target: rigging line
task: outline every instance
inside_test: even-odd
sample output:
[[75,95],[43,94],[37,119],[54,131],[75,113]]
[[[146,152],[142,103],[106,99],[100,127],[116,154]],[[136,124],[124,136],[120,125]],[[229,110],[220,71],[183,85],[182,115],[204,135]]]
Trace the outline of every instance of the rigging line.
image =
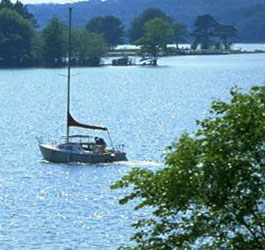
[[109,131],[107,129],[107,133],[111,144],[112,148],[114,148],[113,142],[110,135]]
[[72,8],[69,8],[69,21],[68,44],[68,75],[68,79],[67,83],[68,87],[67,100],[67,120],[66,124],[67,128],[66,129],[66,134],[68,138],[69,134],[70,129],[68,125],[68,115],[70,112],[70,83],[71,65],[71,45],[72,47],[71,40],[71,26],[72,12]]

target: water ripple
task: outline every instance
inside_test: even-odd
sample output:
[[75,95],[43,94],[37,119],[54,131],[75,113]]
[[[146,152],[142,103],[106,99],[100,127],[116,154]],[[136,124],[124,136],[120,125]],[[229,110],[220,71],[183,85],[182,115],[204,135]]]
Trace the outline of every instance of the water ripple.
[[129,227],[132,222],[148,214],[151,210],[134,211],[133,207],[135,203],[131,202],[129,206],[120,206],[117,201],[130,190],[110,190],[110,186],[134,167],[156,170],[163,167],[163,154],[165,146],[169,144],[184,131],[192,132],[196,128],[195,121],[207,117],[210,104],[213,99],[229,100],[229,89],[236,85],[246,92],[253,84],[260,85],[264,84],[264,69],[265,55],[234,55],[229,56],[170,57],[159,60],[161,67],[123,67],[77,68],[73,69],[72,100],[71,112],[80,122],[107,126],[110,130],[114,143],[125,143],[129,161],[120,163],[91,165],[83,164],[51,164],[42,161],[35,136],[58,138],[64,134],[66,87],[65,79],[58,75],[65,73],[65,69],[0,70],[3,81],[0,82],[1,109],[0,142],[0,234],[1,250],[18,249],[89,249],[94,250],[115,249],[120,245],[127,242],[133,230]]

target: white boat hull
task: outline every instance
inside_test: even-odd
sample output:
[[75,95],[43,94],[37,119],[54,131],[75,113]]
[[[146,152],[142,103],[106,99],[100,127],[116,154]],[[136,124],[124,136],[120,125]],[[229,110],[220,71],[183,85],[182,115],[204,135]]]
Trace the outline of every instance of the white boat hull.
[[73,162],[86,163],[103,163],[119,161],[127,161],[126,154],[126,153],[119,151],[115,151],[109,150],[103,153],[83,152],[78,152],[62,151],[58,149],[55,147],[53,147],[48,144],[41,144],[39,145],[43,158],[47,161],[57,163],[69,163]]

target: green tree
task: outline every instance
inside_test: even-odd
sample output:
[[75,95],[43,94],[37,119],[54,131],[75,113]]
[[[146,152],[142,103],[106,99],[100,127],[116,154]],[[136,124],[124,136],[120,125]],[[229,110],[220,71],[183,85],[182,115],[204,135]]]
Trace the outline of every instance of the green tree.
[[31,57],[30,64],[35,66],[39,65],[43,63],[42,59],[43,55],[43,46],[44,46],[42,37],[42,33],[40,31],[36,32],[35,30],[34,35],[32,40],[32,44]]
[[101,58],[106,52],[106,46],[103,38],[102,35],[98,34],[90,33],[88,31],[84,30],[73,30],[72,39],[72,46],[73,44],[72,54],[74,60],[77,65],[84,66],[97,66],[100,64]]
[[0,5],[0,9],[5,8],[12,9],[13,7],[13,3],[9,0],[1,0]]
[[171,42],[174,36],[174,30],[172,26],[166,21],[161,18],[155,18],[145,23],[145,33],[144,37],[141,38],[136,41],[135,44],[141,46],[141,54],[145,55],[152,56],[152,64],[156,66],[159,55],[161,55],[162,52],[166,52],[167,48],[167,44]]
[[36,26],[37,22],[33,15],[34,14],[31,14],[28,10],[27,6],[25,5],[23,5],[23,3],[19,1],[15,1],[17,2],[13,5],[14,10],[16,11],[25,18],[31,21],[34,26]]
[[188,36],[187,26],[182,22],[180,21],[176,21],[173,25],[175,36],[175,38],[176,48],[179,49],[179,43],[182,43],[186,41],[186,37]]
[[92,18],[88,23],[87,22],[86,29],[90,32],[99,34],[103,34],[104,32],[104,18],[100,16]]
[[66,28],[64,24],[56,17],[52,17],[49,22],[47,26],[43,31],[42,33],[43,45],[43,53],[44,63],[48,66],[52,67],[57,66],[62,66],[63,64],[63,60],[66,56],[67,47]]
[[1,57],[0,64],[3,66],[16,66],[27,65],[30,61],[32,46],[32,42],[34,31],[32,25],[28,20],[24,18],[15,11],[10,9],[5,8],[1,8],[0,11],[0,59]]
[[96,17],[91,19],[86,26],[86,27],[88,31],[93,33],[102,34],[107,44],[111,47],[113,47],[117,45],[122,42],[122,38],[124,31],[124,27],[123,27],[121,22],[117,17],[111,16],[107,16],[103,17]]
[[123,204],[136,198],[139,202],[136,208],[153,207],[153,212],[149,218],[141,219],[133,225],[139,231],[131,238],[136,242],[136,246],[128,249],[191,249],[194,244],[199,244],[200,249],[265,249],[265,146],[265,111],[265,87],[253,87],[250,92],[245,94],[235,90],[231,90],[232,100],[228,103],[219,101],[212,104],[211,117],[197,123],[200,127],[194,135],[183,134],[169,149],[165,161],[166,166],[162,169],[155,172],[136,168],[129,174],[115,184],[113,188],[125,188],[133,184],[133,191],[119,202]]
[[144,36],[144,35],[145,29],[144,31],[145,24],[146,22],[151,20],[155,18],[161,18],[166,21],[170,22],[170,19],[164,12],[157,8],[148,8],[140,15],[134,19],[128,31],[129,37],[131,42],[134,42]]
[[0,5],[0,9],[4,8],[8,8],[9,9],[14,10],[23,17],[31,21],[33,25],[36,25],[36,20],[35,20],[33,15],[29,12],[27,6],[25,5],[23,5],[23,3],[17,0],[16,3],[13,4],[10,0],[1,0]]
[[216,28],[219,24],[218,23],[212,16],[208,15],[204,15],[202,16],[198,16],[196,20],[195,19],[193,35],[194,37],[193,48],[196,48],[199,44],[201,45],[201,49],[208,49],[213,45],[215,45]]
[[237,38],[237,31],[234,26],[230,25],[221,25],[221,24],[216,27],[216,34],[219,38],[221,42],[224,46],[226,50],[229,50],[233,39]]

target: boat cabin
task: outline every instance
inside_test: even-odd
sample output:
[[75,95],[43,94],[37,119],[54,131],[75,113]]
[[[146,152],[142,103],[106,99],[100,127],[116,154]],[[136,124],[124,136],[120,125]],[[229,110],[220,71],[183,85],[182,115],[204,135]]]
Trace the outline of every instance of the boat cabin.
[[66,144],[60,144],[56,147],[60,150],[63,151],[78,152],[83,151],[83,150],[80,144],[70,143]]
[[104,153],[106,148],[106,144],[103,138],[89,136],[79,135],[71,135],[73,136],[63,137],[61,138],[65,141],[57,146],[59,150],[75,152],[82,152]]

